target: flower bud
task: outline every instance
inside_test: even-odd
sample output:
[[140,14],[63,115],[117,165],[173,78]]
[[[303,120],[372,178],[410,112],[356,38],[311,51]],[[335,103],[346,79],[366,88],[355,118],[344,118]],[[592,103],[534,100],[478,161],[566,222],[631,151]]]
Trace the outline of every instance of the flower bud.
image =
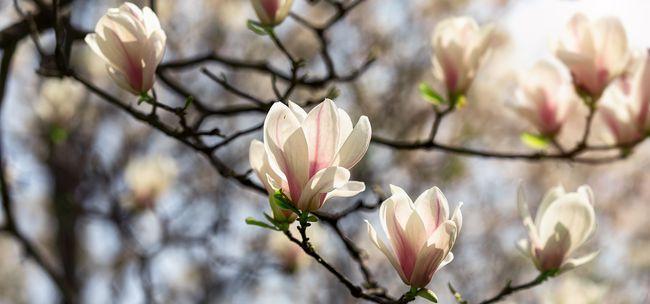
[[572,84],[569,75],[565,73],[556,66],[546,61],[542,61],[537,64],[521,78],[519,87],[515,93],[517,99],[516,110],[530,122],[537,130],[541,135],[552,137],[558,134],[566,120],[570,111],[579,101]]
[[602,96],[598,111],[600,117],[605,123],[618,144],[628,144],[642,139],[650,129],[650,56],[646,53],[635,65],[630,75],[625,75],[614,81],[605,91]]
[[578,192],[566,193],[563,187],[559,186],[551,189],[547,192],[539,206],[534,221],[531,217],[523,190],[520,185],[518,197],[518,208],[524,224],[528,230],[529,240],[521,240],[518,244],[519,249],[526,255],[530,257],[538,270],[542,272],[557,271],[561,272],[569,270],[590,261],[596,256],[597,252],[591,253],[579,258],[569,258],[575,250],[588,240],[595,230],[596,225],[595,218],[595,212],[593,208],[594,198],[591,189],[587,186],[578,187]]
[[601,94],[610,81],[622,74],[628,64],[629,54],[627,39],[625,31],[620,21],[616,18],[611,17],[601,18],[595,21],[590,21],[584,14],[577,14],[572,17],[560,39],[555,46],[555,54],[571,71],[575,85],[592,96],[597,97]]
[[406,193],[399,187],[391,185],[392,196],[383,202],[380,208],[380,220],[383,228],[391,244],[390,248],[380,239],[372,225],[366,220],[369,235],[373,243],[379,248],[392,264],[405,284],[420,288],[425,287],[431,280],[434,273],[454,259],[451,251],[462,225],[461,203],[457,206],[450,219],[447,200],[441,191],[436,187],[431,188],[420,195],[414,203]]
[[155,202],[171,185],[179,172],[175,161],[171,158],[159,155],[156,156],[146,156],[133,159],[128,164],[125,170],[124,177],[127,185],[131,191],[132,197],[130,201],[133,206],[139,208],[152,208]]
[[292,6],[293,0],[250,0],[253,6],[261,24],[267,26],[275,26],[283,22],[288,15]]
[[434,75],[437,81],[441,82],[446,92],[448,97],[458,94],[465,93],[471,84],[480,65],[486,55],[492,33],[492,26],[479,27],[475,20],[468,17],[456,17],[443,20],[436,26],[432,39],[433,50],[434,54],[432,59],[434,67]]
[[104,60],[109,74],[118,86],[136,95],[147,93],[153,87],[155,71],[163,56],[167,37],[161,28],[157,15],[149,8],[145,6],[142,10],[132,3],[127,2],[118,8],[111,8],[105,15],[101,17],[96,26],[95,32],[86,36],[85,40],[92,50]]

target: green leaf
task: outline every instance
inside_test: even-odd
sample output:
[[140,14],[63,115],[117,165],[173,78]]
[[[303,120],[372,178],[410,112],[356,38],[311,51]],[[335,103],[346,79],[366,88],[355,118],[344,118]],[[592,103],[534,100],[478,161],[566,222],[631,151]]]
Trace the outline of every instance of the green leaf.
[[532,148],[537,149],[544,149],[549,146],[550,142],[550,140],[548,137],[541,135],[532,134],[527,132],[523,132],[521,136],[521,141],[526,145]]
[[268,35],[268,29],[259,23],[252,20],[248,20],[247,22],[247,26],[249,30],[250,30],[256,34],[262,36]]
[[424,83],[420,83],[419,87],[419,91],[422,97],[429,102],[435,105],[439,105],[447,103],[442,96],[441,96],[431,87],[428,84]]
[[281,189],[275,192],[272,197],[272,203],[276,204],[279,207],[283,209],[290,210],[294,212],[299,215],[301,214],[300,210],[299,210],[294,206],[293,205],[287,196],[283,193]]
[[268,229],[275,230],[277,231],[279,229],[274,226],[268,224],[264,222],[258,220],[252,217],[249,217],[245,219],[245,222],[249,225],[257,226]]
[[305,219],[309,222],[317,222],[318,220],[318,218],[316,216],[312,215],[309,216]]
[[435,293],[425,288],[422,288],[417,294],[417,296],[421,297],[429,301],[434,303],[438,303],[438,299]]

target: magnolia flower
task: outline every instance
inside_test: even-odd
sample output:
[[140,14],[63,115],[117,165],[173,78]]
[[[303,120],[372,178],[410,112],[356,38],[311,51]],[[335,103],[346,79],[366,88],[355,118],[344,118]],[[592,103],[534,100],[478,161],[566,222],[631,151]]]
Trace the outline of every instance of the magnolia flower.
[[392,196],[383,202],[380,208],[380,221],[391,245],[390,248],[380,239],[372,225],[366,220],[369,235],[372,241],[383,253],[389,260],[405,284],[415,287],[425,287],[430,281],[435,272],[453,260],[453,255],[451,251],[462,225],[461,202],[456,208],[451,219],[449,219],[449,208],[447,200],[441,191],[436,186],[419,195],[414,204],[402,188],[390,185]]
[[354,127],[350,118],[346,112],[338,108],[331,100],[327,99],[307,113],[296,104],[289,102],[289,107],[277,101],[271,108],[264,123],[264,143],[256,140],[252,141],[250,147],[250,165],[271,195],[280,189],[285,193],[296,208],[305,211],[316,211],[331,197],[351,197],[366,189],[364,183],[350,180],[350,169],[361,160],[368,148],[371,136],[371,127],[367,117],[362,116]]
[[436,27],[432,38],[433,54],[434,75],[438,81],[442,82],[446,90],[447,96],[463,93],[469,88],[482,61],[485,56],[489,43],[492,32],[492,26],[481,27],[472,19],[468,17],[455,17],[443,20]]
[[264,25],[270,26],[274,26],[282,23],[289,13],[293,2],[293,0],[251,0],[252,3],[260,22]]
[[62,126],[68,125],[79,109],[79,104],[82,102],[86,92],[84,86],[73,80],[66,78],[61,79],[51,78],[44,81],[40,90],[40,97],[35,105],[34,111],[39,118],[47,122]]
[[596,256],[597,252],[591,253],[579,258],[569,258],[575,250],[581,246],[594,232],[596,225],[595,213],[593,208],[594,198],[591,189],[586,185],[578,188],[577,192],[568,193],[560,186],[550,189],[543,198],[538,208],[534,223],[530,214],[523,189],[520,185],[518,196],[518,208],[524,224],[528,230],[529,240],[521,240],[518,244],[520,250],[526,255],[530,257],[540,272],[555,271],[563,272],[574,268],[590,261]]
[[631,77],[626,76],[616,79],[605,91],[601,99],[601,103],[599,109],[599,115],[605,123],[616,140],[620,144],[632,143],[642,138],[644,134],[650,131],[650,88],[650,57],[647,53],[635,67]]
[[98,22],[95,29],[95,33],[86,35],[85,40],[92,50],[106,62],[106,67],[111,78],[122,88],[136,95],[148,92],[153,86],[155,71],[163,56],[166,40],[166,36],[160,25],[158,18],[150,8],[145,7],[141,10],[134,4],[128,2],[117,8],[111,8]]
[[610,81],[623,73],[628,63],[629,53],[626,34],[621,22],[616,18],[610,17],[602,18],[592,22],[584,14],[577,14],[572,17],[560,39],[555,46],[555,55],[571,70],[575,84],[593,96],[599,96]]
[[515,93],[518,103],[516,106],[516,110],[535,126],[541,135],[550,136],[555,136],[561,129],[566,120],[571,109],[578,102],[570,77],[557,67],[549,62],[543,61],[537,64],[521,78],[519,87]]
[[125,180],[127,185],[131,191],[133,203],[138,206],[147,207],[151,207],[154,201],[169,188],[175,179],[178,173],[178,169],[174,159],[160,155],[154,156],[146,156],[133,159],[127,164],[124,175]]

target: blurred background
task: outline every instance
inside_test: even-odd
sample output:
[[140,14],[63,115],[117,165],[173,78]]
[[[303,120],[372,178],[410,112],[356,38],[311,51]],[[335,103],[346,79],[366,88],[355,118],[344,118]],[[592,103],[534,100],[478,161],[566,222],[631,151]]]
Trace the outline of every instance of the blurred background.
[[[8,181],[11,186],[18,229],[76,291],[83,303],[189,303],[358,303],[338,281],[280,234],[244,224],[247,216],[259,217],[269,209],[267,199],[216,173],[204,157],[162,133],[134,120],[72,80],[39,77],[39,55],[32,41],[25,38],[16,50],[2,112],[2,140]],[[627,160],[595,166],[557,162],[526,162],[461,157],[440,152],[399,151],[372,144],[364,160],[352,171],[354,180],[365,180],[368,190],[357,198],[372,201],[392,183],[401,186],[414,197],[434,185],[440,186],[453,207],[462,200],[465,223],[454,252],[455,260],[436,275],[429,286],[445,304],[454,302],[446,286],[449,281],[472,303],[496,294],[510,278],[516,283],[534,279],[537,270],[515,248],[516,241],[526,235],[516,210],[516,188],[521,179],[534,207],[548,188],[560,184],[572,190],[585,183],[594,188],[599,229],[585,250],[600,248],[600,256],[593,262],[506,300],[510,303],[650,303],[650,146],[645,142]],[[574,13],[583,12],[592,18],[609,15],[622,19],[632,47],[641,51],[650,46],[650,2],[642,0],[613,1],[473,0],[367,0],[329,32],[332,57],[339,72],[354,70],[371,51],[379,60],[353,82],[333,84],[341,92],[335,101],[353,116],[368,115],[375,133],[389,138],[414,139],[427,136],[433,117],[430,107],[416,90],[420,82],[432,82],[430,37],[437,22],[446,16],[471,15],[482,24],[493,23],[498,28],[491,53],[468,96],[468,105],[444,122],[440,136],[443,141],[462,146],[503,151],[527,151],[518,136],[530,127],[512,111],[512,92],[519,74],[540,59],[552,59],[551,44]],[[279,69],[289,71],[289,63],[267,38],[248,31],[245,21],[256,18],[248,0],[158,0],[156,8],[168,38],[164,62],[210,52],[247,60],[266,59]],[[61,297],[56,286],[10,234],[0,233],[0,303],[61,303]],[[369,254],[368,263],[380,283],[395,296],[407,290],[385,257],[369,241],[362,219],[378,223],[378,211],[352,213],[340,223],[344,232]],[[305,58],[311,75],[325,72],[314,35],[290,18],[277,29],[279,37],[296,57]],[[118,89],[108,78],[102,61],[81,42],[73,46],[72,67],[135,109],[147,109],[147,105],[136,105],[136,98]],[[171,76],[211,105],[239,105],[242,99],[228,92],[194,68],[175,71]],[[336,267],[359,283],[362,275],[330,228],[317,223],[310,233],[319,252]],[[225,74],[230,83],[265,100],[274,98],[270,77],[206,62],[211,71]],[[123,1],[78,0],[71,5],[73,25],[90,32],[109,7],[119,6]],[[255,132],[234,141],[218,155],[239,172],[248,170],[248,144],[262,133]],[[229,134],[262,122],[265,113],[252,112],[243,115],[211,117],[209,124]],[[329,5],[296,0],[292,11],[318,24],[333,13]],[[0,29],[21,19],[11,0],[0,0]],[[560,141],[573,143],[581,132],[583,117],[578,111]],[[290,98],[301,103],[324,94],[330,87],[319,90],[298,89]],[[158,99],[180,104],[184,101],[157,82]],[[356,199],[338,199],[326,205],[326,211],[342,210]],[[52,48],[55,41],[51,30],[39,38],[43,47]],[[29,1],[17,1],[24,11],[34,10]],[[594,132],[593,141],[602,140],[602,132]],[[149,1],[133,1],[141,7]]]

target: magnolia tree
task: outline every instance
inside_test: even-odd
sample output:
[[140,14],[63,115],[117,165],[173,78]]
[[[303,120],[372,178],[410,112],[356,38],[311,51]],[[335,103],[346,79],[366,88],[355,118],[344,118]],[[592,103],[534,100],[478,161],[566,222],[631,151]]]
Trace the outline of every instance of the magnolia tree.
[[[75,91],[60,99],[70,99],[86,90],[138,121],[170,137],[206,159],[210,168],[242,189],[268,198],[268,207],[248,213],[248,230],[265,229],[294,243],[270,246],[288,257],[285,269],[296,268],[296,256],[306,256],[318,263],[339,288],[355,298],[378,303],[405,303],[420,299],[436,302],[443,291],[428,288],[441,272],[455,271],[446,265],[465,262],[454,259],[454,247],[463,237],[463,216],[478,211],[460,202],[450,205],[442,190],[430,184],[430,188],[417,196],[402,189],[400,177],[388,176],[390,196],[374,188],[376,202],[354,197],[369,190],[363,176],[354,172],[372,145],[398,150],[431,150],[471,157],[600,164],[626,159],[650,135],[650,58],[647,51],[629,49],[624,27],[618,19],[609,17],[592,20],[579,13],[572,17],[551,48],[556,59],[539,61],[521,76],[512,94],[512,111],[528,122],[529,129],[520,135],[529,151],[480,149],[439,140],[446,118],[477,104],[468,93],[493,47],[497,29],[493,24],[479,24],[469,16],[440,18],[431,34],[432,80],[414,86],[434,116],[428,137],[412,140],[373,135],[373,120],[363,115],[350,115],[333,84],[356,81],[377,61],[374,53],[347,73],[339,71],[331,50],[330,31],[361,5],[372,6],[372,1],[356,0],[305,1],[312,5],[325,5],[331,13],[322,23],[292,12],[292,0],[251,0],[257,20],[241,20],[259,40],[268,39],[284,57],[280,63],[239,59],[213,52],[195,57],[165,56],[167,41],[181,38],[168,36],[156,13],[155,1],[141,5],[127,2],[110,9],[97,20],[93,31],[74,24],[75,2],[62,0],[49,3],[42,1],[14,1],[15,8],[24,19],[1,31],[2,63],[0,71],[0,90],[3,97],[18,43],[30,38],[42,56],[38,74],[68,82]],[[447,286],[457,303],[493,303],[556,278],[561,281],[563,274],[598,257],[598,250],[590,253],[581,248],[596,232],[599,191],[584,184],[572,193],[559,186],[552,188],[539,200],[534,200],[537,211],[531,216],[525,192],[527,181],[522,180],[516,200],[521,220],[521,233],[528,236],[511,249],[519,249],[539,275],[527,282],[503,282],[503,288],[492,294],[485,292],[482,298],[466,299],[451,281]],[[158,198],[177,181],[180,162],[164,154],[149,158],[133,158],[126,167],[124,179],[129,190],[109,211],[97,214],[122,222],[139,213],[154,209]],[[1,229],[20,242],[26,255],[43,269],[66,303],[80,302],[79,279],[66,260],[58,267],[19,229],[8,171],[4,165],[1,183],[4,218]],[[226,106],[170,76],[169,71],[192,68],[210,63],[222,64],[236,70],[249,70],[269,76],[273,96],[265,99],[202,66],[201,73],[246,103]],[[292,51],[291,38],[277,34],[289,18],[315,36],[324,75],[314,76],[309,69],[312,58],[303,58]],[[324,257],[309,235],[321,225],[333,230],[316,232],[342,241],[346,250],[337,252],[338,259],[350,258],[362,275],[359,281]],[[379,251],[404,285],[399,294],[393,294],[378,282],[368,262],[367,251]],[[348,236],[339,223],[345,216],[363,211],[366,218],[378,211],[380,225],[365,221],[370,248]],[[58,127],[51,137],[57,142],[76,135],[59,130],[74,115],[65,111],[72,101],[46,106],[43,117]],[[96,54],[91,60],[105,65],[104,79],[83,75],[73,63],[76,50],[86,48]],[[232,148],[235,141],[245,141],[248,162],[250,170],[240,170],[219,155]],[[241,117],[240,130],[230,132],[210,126],[213,117]],[[574,121],[584,121],[577,141],[568,144],[558,139]],[[54,44],[49,48],[41,45],[43,31],[54,31]],[[607,140],[594,143],[593,125],[599,120],[607,127],[596,135]],[[293,98],[297,89],[315,92],[308,101]],[[346,207],[334,213],[326,207],[333,200],[343,201]],[[146,302],[156,301],[151,285],[143,284]],[[107,78],[129,95],[116,95],[104,88],[111,86]],[[263,113],[265,118],[256,122],[244,116],[248,113]],[[144,262],[143,281],[152,280]],[[138,255],[145,262],[152,250]],[[236,200],[253,200],[253,196],[243,195]],[[21,2],[32,2],[28,13]],[[163,87],[169,94],[157,94]],[[245,139],[253,133],[258,139]],[[354,225],[365,225],[360,218]],[[285,61],[289,67],[278,68]]]

